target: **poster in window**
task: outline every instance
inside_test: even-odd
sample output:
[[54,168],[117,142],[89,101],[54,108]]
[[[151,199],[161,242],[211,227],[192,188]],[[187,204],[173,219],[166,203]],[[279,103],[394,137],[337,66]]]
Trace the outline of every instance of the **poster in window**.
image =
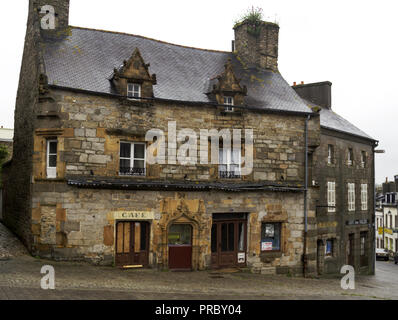
[[238,263],[244,263],[245,261],[245,253],[238,253]]
[[274,237],[274,224],[266,224],[265,227],[265,236],[270,238]]
[[261,245],[261,250],[264,251],[271,251],[272,249],[272,242],[262,242]]

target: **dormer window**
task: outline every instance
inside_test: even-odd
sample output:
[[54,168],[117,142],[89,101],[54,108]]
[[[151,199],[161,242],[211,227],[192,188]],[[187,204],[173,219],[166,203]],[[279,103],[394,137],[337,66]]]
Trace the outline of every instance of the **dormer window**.
[[224,105],[226,105],[225,110],[225,111],[232,112],[234,108],[233,109],[234,102],[234,98],[230,96],[224,96]]
[[127,96],[129,99],[133,99],[140,98],[141,96],[141,86],[140,84],[132,83],[128,83],[127,88]]

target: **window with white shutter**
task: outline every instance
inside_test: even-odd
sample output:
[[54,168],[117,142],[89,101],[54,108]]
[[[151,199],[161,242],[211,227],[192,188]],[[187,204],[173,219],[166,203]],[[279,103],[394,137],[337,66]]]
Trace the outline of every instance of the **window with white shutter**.
[[367,184],[361,184],[361,210],[367,210],[367,203],[368,199],[367,192]]
[[348,183],[348,211],[354,211],[355,209],[355,184],[353,183]]
[[330,180],[327,184],[327,198],[328,208],[328,212],[335,212],[336,199],[335,186],[335,182],[330,182]]

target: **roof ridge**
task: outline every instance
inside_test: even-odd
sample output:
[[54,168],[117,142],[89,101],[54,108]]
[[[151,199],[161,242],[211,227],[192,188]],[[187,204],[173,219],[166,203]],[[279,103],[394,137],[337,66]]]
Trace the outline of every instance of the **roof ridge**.
[[112,31],[100,29],[83,27],[75,26],[69,26],[70,28],[86,30],[102,32],[106,33],[110,33],[124,35],[137,37],[161,43],[180,47],[191,49],[199,50],[218,53],[231,53],[233,52],[211,49],[207,49],[188,46],[173,43],[148,37],[124,32]]

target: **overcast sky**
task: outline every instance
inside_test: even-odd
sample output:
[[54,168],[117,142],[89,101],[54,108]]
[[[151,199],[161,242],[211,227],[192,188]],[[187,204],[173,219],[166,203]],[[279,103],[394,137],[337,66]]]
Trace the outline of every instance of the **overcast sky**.
[[[235,20],[251,6],[263,8],[265,19],[273,22],[277,21],[280,26],[279,51],[279,69],[284,78],[290,83],[303,81],[307,83],[327,80],[332,82],[332,109],[380,142],[378,148],[386,150],[386,154],[376,154],[376,182],[380,183],[388,176],[390,180],[398,173],[398,150],[396,146],[396,134],[398,107],[398,17],[398,2],[394,0],[351,0],[347,1],[305,0],[199,0],[150,0],[142,1],[120,0],[71,0],[70,25],[137,34],[173,43],[201,48],[230,51],[233,35],[232,27]],[[1,50],[0,69],[2,73],[0,81],[0,125],[13,128],[15,102],[26,27],[28,0],[5,1],[0,14]]]

